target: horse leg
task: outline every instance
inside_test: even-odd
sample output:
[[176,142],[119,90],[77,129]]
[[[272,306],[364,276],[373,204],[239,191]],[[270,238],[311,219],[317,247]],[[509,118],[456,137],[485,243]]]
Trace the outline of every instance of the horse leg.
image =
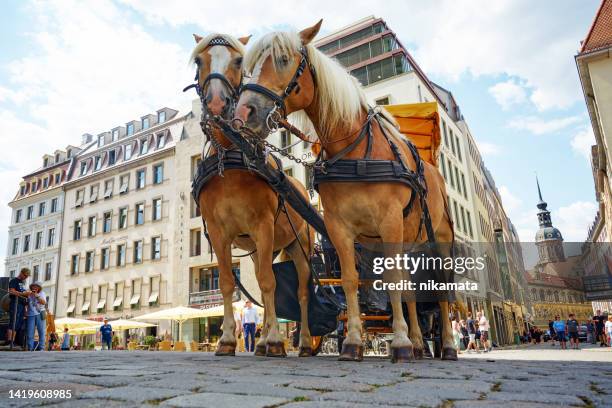
[[416,300],[412,299],[407,302],[408,310],[408,315],[410,323],[410,337],[412,340],[414,347],[414,354],[416,359],[422,359],[424,352],[423,336],[420,328],[416,304]]
[[[402,291],[396,290],[388,290],[389,295],[392,308],[393,318],[393,322],[392,326],[394,334],[390,352],[392,363],[414,361],[414,355],[413,344],[408,336],[408,326],[404,317],[402,299]],[[402,219],[401,209],[399,212],[390,212],[381,225],[380,230],[381,238],[384,244],[384,249],[385,257],[395,259],[396,255],[403,253],[403,223],[396,221]],[[411,276],[403,277],[401,271],[395,268],[385,271],[383,277],[385,281],[399,283],[404,278],[409,280]]]
[[272,218],[261,223],[258,227],[255,234],[255,242],[258,254],[259,271],[260,279],[258,279],[259,286],[262,294],[262,299],[266,313],[264,327],[267,331],[266,343],[266,356],[271,357],[286,357],[286,353],[283,341],[280,335],[275,308],[275,289],[276,285],[275,278],[272,268],[273,254],[274,220]]
[[219,272],[219,283],[223,299],[224,309],[224,317],[222,325],[222,329],[223,333],[218,342],[217,349],[214,355],[221,356],[234,356],[237,343],[235,335],[236,327],[232,304],[235,281],[232,273],[231,256],[231,243],[221,239],[221,234],[211,225],[209,224],[211,244],[215,253],[217,256]]
[[303,251],[306,251],[306,254],[310,254],[311,250],[308,243],[313,241],[308,238],[308,228],[303,228],[299,235],[299,240],[294,241],[286,250],[295,264],[298,274],[298,279],[299,283],[298,290],[298,296],[300,307],[301,324],[300,328],[299,357],[309,357],[313,355],[312,344],[312,340],[309,328],[308,316],[309,286],[308,286],[311,276],[309,261],[305,256]]
[[[264,312],[263,325],[260,337],[256,344],[255,349],[254,356],[266,356],[266,342],[268,330],[267,325],[267,310],[268,309],[264,308]],[[256,278],[259,283],[262,278],[260,275],[259,261],[257,251],[250,256],[253,261]],[[264,296],[263,291],[261,294],[262,304],[265,305]]]
[[342,225],[334,221],[332,217],[328,217],[325,221],[331,241],[336,249],[340,263],[341,271],[342,285],[346,298],[348,319],[347,324],[348,328],[347,335],[343,343],[339,358],[340,361],[362,361],[364,348],[362,341],[362,324],[360,316],[360,310],[358,302],[358,287],[359,279],[355,264],[355,250],[354,245],[355,237]]
[[452,334],[452,330],[449,317],[449,304],[447,300],[439,301],[440,309],[440,318],[442,321],[442,360],[458,360],[457,351],[454,345],[454,342]]

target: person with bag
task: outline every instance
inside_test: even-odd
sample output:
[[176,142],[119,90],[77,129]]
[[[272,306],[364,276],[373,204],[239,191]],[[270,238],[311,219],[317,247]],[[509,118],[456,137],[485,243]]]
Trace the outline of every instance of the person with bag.
[[27,290],[25,282],[30,275],[30,270],[27,268],[22,268],[19,275],[9,281],[9,292],[10,296],[9,313],[9,326],[7,333],[6,343],[10,344],[12,348],[15,340],[16,333],[21,329],[24,319],[25,307],[28,301],[27,299],[31,292]]
[[[27,340],[28,350],[33,351],[45,351],[46,325],[46,296],[42,289],[42,284],[37,281],[30,284],[30,295],[28,296],[27,325]],[[34,347],[34,336],[35,328],[38,333],[38,343],[36,347]]]

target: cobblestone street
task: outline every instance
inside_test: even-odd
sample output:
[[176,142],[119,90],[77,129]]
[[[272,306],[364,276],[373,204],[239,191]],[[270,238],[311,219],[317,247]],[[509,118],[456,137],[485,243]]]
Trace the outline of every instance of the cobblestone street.
[[[380,405],[444,407],[485,407],[508,406],[529,407],[552,406],[580,406],[595,407],[612,406],[612,350],[593,348],[576,351],[561,351],[548,345],[510,350],[500,350],[487,354],[461,355],[458,362],[424,360],[412,364],[394,365],[386,360],[370,357],[361,363],[339,363],[333,355],[299,360],[294,354],[285,359],[258,358],[244,353],[232,359],[216,357],[211,353],[137,352],[105,352],[1,353],[0,386],[0,407],[41,405],[59,407],[167,406],[172,407],[324,407],[332,406],[357,408],[368,405]],[[9,390],[71,390],[72,399],[29,399],[9,398]]]

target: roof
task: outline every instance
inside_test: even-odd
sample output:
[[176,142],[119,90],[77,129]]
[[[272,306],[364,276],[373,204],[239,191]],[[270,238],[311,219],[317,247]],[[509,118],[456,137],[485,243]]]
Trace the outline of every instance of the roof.
[[583,53],[592,51],[612,46],[612,0],[603,0],[597,12],[587,35],[582,44],[580,52]]
[[531,284],[549,286],[553,286],[563,288],[576,289],[580,290],[582,286],[579,279],[575,278],[560,277],[555,275],[544,273],[540,273],[541,279],[536,279],[531,273],[527,273],[527,282]]

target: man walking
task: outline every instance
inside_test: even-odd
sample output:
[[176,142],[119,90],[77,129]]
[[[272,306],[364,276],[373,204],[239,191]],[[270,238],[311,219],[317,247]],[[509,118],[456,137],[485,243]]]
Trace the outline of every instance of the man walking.
[[575,314],[569,314],[569,318],[567,321],[567,329],[568,335],[570,339],[570,347],[573,349],[579,349],[578,329],[579,325],[578,321],[575,318]]
[[598,341],[600,341],[600,347],[604,347],[606,344],[604,329],[605,323],[607,319],[602,315],[601,310],[597,310],[597,312],[593,319],[595,325],[596,339]]
[[112,327],[108,322],[108,318],[104,317],[104,323],[100,328],[101,337],[102,343],[102,349],[103,351],[106,347],[107,350],[112,350]]
[[473,350],[479,353],[476,343],[476,325],[471,312],[468,312],[467,316],[467,320],[466,324],[469,338],[469,342],[467,346],[467,351],[469,354]]
[[478,323],[479,328],[481,335],[481,342],[483,346],[485,352],[491,352],[492,348],[489,341],[489,334],[490,326],[488,320],[484,315],[485,314],[481,311],[477,313]]
[[549,328],[549,334],[552,342],[552,346],[555,346],[556,338],[556,333],[554,328],[554,324],[553,320],[549,320],[548,324]]
[[257,311],[250,300],[245,301],[245,308],[243,309],[243,313],[242,320],[244,337],[245,347],[245,351],[250,352],[254,352],[255,348],[255,337],[256,327],[258,323],[258,316]]
[[[42,289],[42,284],[39,282],[33,282],[30,286],[31,293],[28,297],[27,324],[27,340],[28,350],[31,351],[37,350],[44,351],[46,332],[46,319],[42,319],[45,314],[46,296]],[[35,328],[38,333],[38,343],[35,349],[34,345],[34,336]]]
[[9,281],[10,304],[9,309],[9,327],[7,331],[7,341],[12,349],[14,344],[16,333],[21,329],[24,318],[25,305],[27,304],[27,299],[31,292],[26,289],[26,281],[30,274],[30,270],[27,268],[22,268],[19,275]]
[[566,349],[566,336],[565,338],[566,326],[565,321],[561,320],[560,321],[560,316],[556,316],[554,321],[553,323],[553,327],[556,334],[558,340],[562,349]]

